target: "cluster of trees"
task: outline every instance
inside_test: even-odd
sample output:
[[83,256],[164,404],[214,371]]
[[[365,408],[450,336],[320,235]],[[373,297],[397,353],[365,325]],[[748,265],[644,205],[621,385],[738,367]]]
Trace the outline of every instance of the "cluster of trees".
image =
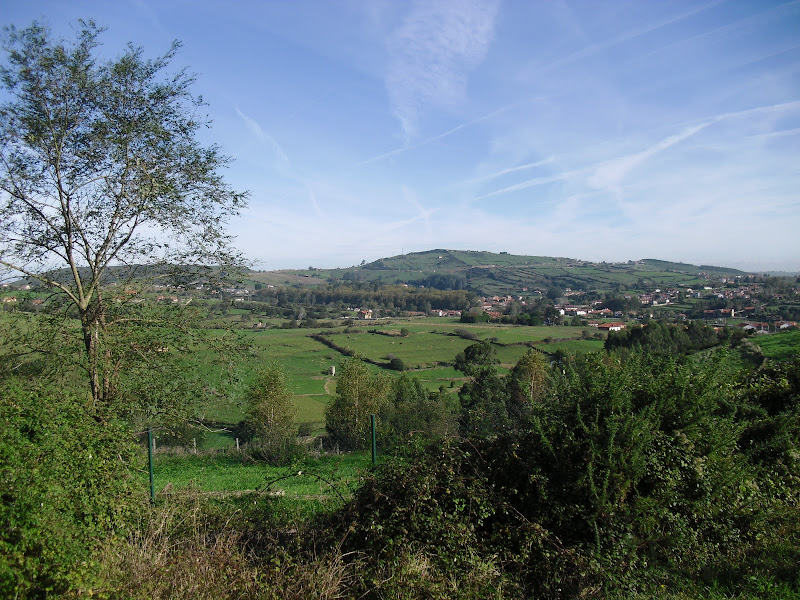
[[365,449],[369,446],[371,437],[371,415],[376,415],[377,429],[381,446],[386,449],[394,446],[411,436],[433,439],[441,439],[457,432],[456,412],[452,395],[444,391],[428,392],[420,382],[406,373],[393,378],[381,373],[373,373],[364,362],[357,358],[350,358],[345,361],[337,373],[336,394],[326,410],[326,427],[331,443],[343,450]]
[[461,313],[460,322],[469,323],[496,321],[500,323],[531,326],[538,326],[545,323],[552,324],[557,324],[561,322],[561,318],[552,300],[548,298],[538,298],[524,303],[514,300],[508,302],[503,315],[498,318],[494,319],[479,307],[474,307]]
[[418,287],[433,288],[440,290],[469,290],[469,280],[467,276],[463,276],[451,274],[434,273],[422,278],[408,283]]
[[479,342],[469,346],[455,358],[455,367],[469,378],[457,395],[440,388],[437,392],[428,392],[421,382],[407,373],[394,378],[382,373],[373,373],[363,361],[357,358],[349,358],[343,364],[337,376],[336,394],[326,411],[326,428],[332,443],[344,450],[365,449],[370,439],[370,415],[377,415],[380,445],[390,449],[410,436],[427,439],[439,439],[451,435],[460,435],[472,438],[485,438],[521,426],[530,406],[543,392],[547,363],[542,354],[533,350],[527,352],[506,377],[498,374],[494,348],[490,342]]
[[454,310],[466,309],[477,302],[474,294],[463,289],[455,290],[443,290],[408,287],[397,285],[364,284],[359,286],[341,285],[316,287],[312,289],[298,288],[263,288],[254,294],[254,299],[275,304],[280,307],[301,305],[306,306],[329,305],[405,311]]
[[699,322],[693,321],[683,324],[674,324],[661,321],[651,321],[643,326],[633,326],[617,332],[610,332],[605,342],[606,350],[611,351],[624,348],[631,349],[643,349],[652,354],[677,355],[712,347],[732,337],[739,338],[745,336],[741,330],[735,330],[733,334],[727,329],[717,331],[712,327]]

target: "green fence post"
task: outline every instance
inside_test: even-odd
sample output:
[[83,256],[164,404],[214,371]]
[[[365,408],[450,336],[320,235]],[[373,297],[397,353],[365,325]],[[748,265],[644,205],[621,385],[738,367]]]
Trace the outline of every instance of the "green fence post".
[[153,454],[152,447],[153,449],[152,431],[149,426],[147,430],[148,450],[149,470],[150,490],[151,500],[151,504],[155,505],[154,469],[153,466]]
[[372,461],[372,465],[375,466],[377,453],[376,446],[376,415],[371,413],[371,433]]

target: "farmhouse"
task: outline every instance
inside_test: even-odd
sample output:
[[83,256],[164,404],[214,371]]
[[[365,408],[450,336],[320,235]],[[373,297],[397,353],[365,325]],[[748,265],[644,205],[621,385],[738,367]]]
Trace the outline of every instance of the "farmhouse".
[[625,323],[621,322],[605,322],[607,323],[602,323],[598,325],[598,329],[608,331],[619,331],[625,328]]

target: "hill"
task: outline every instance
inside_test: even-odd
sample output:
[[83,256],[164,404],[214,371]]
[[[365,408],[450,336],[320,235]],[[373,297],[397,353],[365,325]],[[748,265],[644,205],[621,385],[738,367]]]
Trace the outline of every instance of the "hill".
[[[572,292],[646,292],[657,288],[700,287],[717,283],[724,279],[749,276],[747,272],[725,267],[680,263],[651,259],[615,263],[593,262],[572,258],[516,255],[483,251],[436,249],[384,258],[348,268],[322,269],[316,268],[267,271],[246,271],[235,276],[237,282],[241,278],[264,285],[302,287],[312,287],[342,283],[402,284],[444,290],[466,290],[483,296],[528,295],[555,293],[562,295]],[[127,267],[111,267],[105,274],[106,284],[121,284],[131,280],[159,280],[163,283],[182,284],[193,282],[217,282],[232,278],[226,273],[211,268],[199,272],[196,268],[134,265]],[[69,279],[72,275],[65,269],[50,275],[57,279]],[[24,278],[16,282],[37,285],[35,281]]]
[[476,251],[436,249],[384,258],[350,268],[295,270],[284,270],[250,274],[253,280],[272,284],[316,285],[341,281],[356,281],[386,284],[405,284],[446,289],[466,289],[482,295],[501,295],[540,291],[544,295],[551,289],[591,291],[651,290],[655,287],[695,287],[726,278],[748,276],[746,272],[731,268],[681,263],[650,259],[619,263],[593,262],[563,257],[528,256]]

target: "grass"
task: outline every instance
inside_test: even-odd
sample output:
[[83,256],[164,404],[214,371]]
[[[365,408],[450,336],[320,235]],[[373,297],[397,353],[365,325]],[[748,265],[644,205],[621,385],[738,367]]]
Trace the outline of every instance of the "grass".
[[430,331],[413,333],[406,338],[392,337],[371,333],[355,333],[332,336],[333,340],[339,345],[354,351],[360,356],[378,361],[389,361],[389,354],[401,358],[409,368],[418,368],[433,367],[437,362],[451,363],[457,354],[473,342],[453,336],[444,336]]
[[451,391],[455,392],[467,379],[463,374],[451,367],[440,367],[438,368],[413,371],[409,374],[421,381],[426,388],[431,391],[436,391],[442,386]]
[[325,408],[328,403],[329,396],[294,396],[293,402],[297,410],[295,417],[295,422],[300,423],[310,423],[314,431],[320,430],[324,426],[325,416]]
[[[344,327],[323,330],[301,329],[287,329],[245,330],[241,332],[242,344],[250,349],[244,353],[239,365],[242,379],[238,393],[241,400],[259,365],[267,361],[276,361],[285,370],[297,412],[295,418],[297,424],[308,423],[314,432],[319,433],[324,430],[324,411],[335,390],[335,378],[327,374],[330,366],[339,366],[344,357],[338,352],[311,338],[310,334],[321,330],[331,334],[331,339],[338,345],[354,351],[360,356],[381,363],[388,363],[391,356],[401,358],[411,371],[411,375],[420,379],[427,389],[434,391],[442,387],[455,391],[466,379],[450,366],[456,355],[475,341],[454,335],[456,330],[463,329],[473,333],[478,340],[492,339],[500,343],[496,347],[501,372],[507,372],[529,348],[524,344],[532,342],[540,349],[551,353],[559,349],[572,353],[590,352],[602,349],[603,341],[579,339],[585,327],[535,327],[488,324],[464,324],[450,318],[400,318],[356,323],[345,333]],[[232,427],[245,417],[240,402],[219,400],[206,407],[206,418]],[[222,433],[208,433],[200,446],[205,449],[234,447],[235,441],[232,436]],[[378,366],[369,365],[374,372],[386,372]],[[409,336],[400,337],[400,329],[409,330]],[[384,332],[395,335],[382,335],[368,330]],[[218,378],[218,374],[209,373],[210,378]]]
[[750,338],[753,343],[759,346],[766,357],[778,360],[786,360],[800,357],[800,330],[794,329],[786,331],[767,335],[754,336]]
[[[224,497],[228,495],[261,494],[279,497],[293,503],[328,505],[349,497],[371,465],[370,453],[324,454],[317,457],[306,456],[297,463],[287,467],[276,467],[252,461],[243,454],[232,451],[222,452],[200,452],[196,454],[184,452],[157,452],[154,461],[154,479],[157,499],[165,499],[172,494],[189,489],[211,497]],[[142,480],[143,490],[148,485],[147,476],[143,473]]]

